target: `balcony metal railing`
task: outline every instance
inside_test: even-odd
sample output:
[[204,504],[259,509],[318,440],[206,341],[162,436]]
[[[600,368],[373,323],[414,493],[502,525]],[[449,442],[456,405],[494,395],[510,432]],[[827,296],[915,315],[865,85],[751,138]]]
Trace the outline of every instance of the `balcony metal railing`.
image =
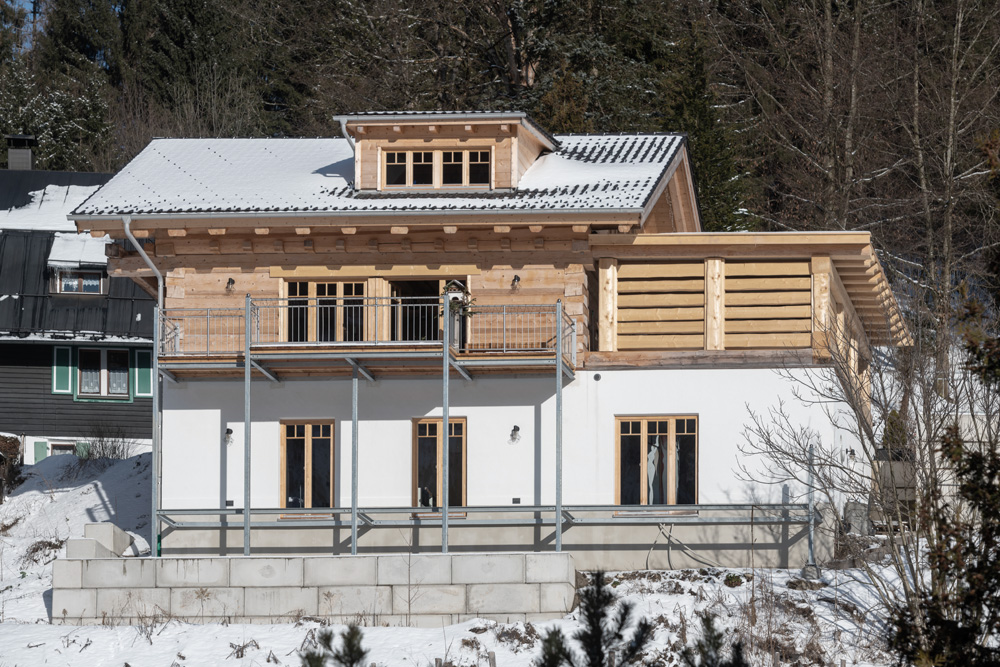
[[[437,297],[294,297],[282,299],[251,299],[249,304],[251,349],[290,347],[294,348],[392,346],[442,346],[442,319],[445,313],[444,299]],[[474,305],[449,307],[451,337],[450,346],[456,353],[468,355],[556,354],[557,348],[570,362],[575,362],[576,334],[574,320],[562,312],[562,337],[559,341],[558,305]],[[244,350],[246,308],[212,308],[208,309],[164,309],[158,316],[161,329],[160,356],[183,357],[237,354]]]

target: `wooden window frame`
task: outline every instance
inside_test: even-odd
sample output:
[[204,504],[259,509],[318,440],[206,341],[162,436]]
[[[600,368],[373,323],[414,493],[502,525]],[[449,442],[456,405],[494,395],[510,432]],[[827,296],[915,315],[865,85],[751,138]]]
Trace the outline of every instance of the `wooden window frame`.
[[[700,420],[698,414],[668,414],[664,415],[628,415],[615,417],[614,477],[615,483],[615,505],[621,505],[621,450],[622,422],[642,421],[640,437],[643,444],[647,442],[648,435],[647,424],[651,422],[668,421],[668,457],[667,461],[668,491],[667,503],[660,505],[650,505],[648,501],[648,484],[640,484],[640,506],[667,508],[676,504],[676,487],[677,472],[676,449],[676,427],[678,420],[695,419],[695,488],[694,492],[695,504],[699,503],[700,479],[699,472],[700,458]],[[640,480],[648,479],[648,457],[640,456]]]
[[[443,418],[435,418],[413,418],[411,433],[412,454],[411,465],[411,505],[421,515],[433,516],[440,513],[440,506],[433,510],[419,506],[418,463],[418,429],[421,424],[438,424],[437,449],[437,484],[435,500],[440,500],[442,492],[443,482],[442,466],[443,442],[442,434]],[[468,432],[467,417],[449,417],[449,430],[453,424],[461,423],[463,427],[462,432],[462,494],[463,504],[457,507],[465,506],[468,500],[467,494],[468,446]],[[449,516],[465,516],[465,513],[456,513],[449,510]],[[449,507],[454,507],[449,497]]]
[[[379,149],[379,171],[378,190],[425,190],[430,189],[439,190],[491,190],[495,188],[496,168],[494,146],[429,149],[423,148],[391,149]],[[443,156],[445,152],[462,154],[462,184],[443,184]],[[432,184],[413,184],[414,153],[431,153],[433,174]],[[406,155],[405,162],[406,183],[402,185],[389,185],[387,177],[388,157],[389,153],[396,154],[402,153]],[[488,182],[472,184],[469,177],[470,156],[473,152],[487,154],[487,164],[489,168]]]
[[[315,280],[286,280],[282,288],[288,308],[281,309],[279,325],[280,329],[280,340],[290,343],[288,314],[286,310],[292,308],[291,299],[306,299],[306,341],[295,341],[293,342],[330,343],[355,342],[360,345],[368,342],[370,325],[368,313],[362,300],[363,330],[362,341],[343,341],[344,308],[336,307],[335,312],[334,329],[335,335],[333,341],[318,341],[318,318],[320,299],[335,299],[341,307],[345,298],[351,299],[355,298],[362,299],[368,298],[368,285],[365,279],[349,280]],[[288,285],[295,283],[303,283],[307,285],[307,296],[289,296]],[[318,296],[317,285],[336,285],[336,295]],[[362,295],[344,296],[345,285],[361,285]]]
[[[57,269],[55,272],[55,292],[61,294],[91,296],[99,296],[107,294],[107,279],[102,271],[92,270],[66,269]],[[92,276],[97,275],[99,288],[97,292],[87,292],[83,291],[83,283],[85,276]],[[76,274],[77,291],[63,291],[63,277]]]
[[[285,427],[289,425],[305,425],[305,464],[304,477],[305,481],[304,500],[305,505],[311,504],[312,496],[312,449],[311,445],[312,435],[310,427],[314,425],[329,425],[331,430],[330,443],[330,471],[331,487],[330,508],[316,508],[316,514],[321,514],[338,506],[337,499],[336,458],[336,419],[289,419],[279,421],[281,433],[280,456],[280,488],[279,507],[287,509],[287,462],[286,449],[287,431]],[[314,509],[307,506],[301,509]]]

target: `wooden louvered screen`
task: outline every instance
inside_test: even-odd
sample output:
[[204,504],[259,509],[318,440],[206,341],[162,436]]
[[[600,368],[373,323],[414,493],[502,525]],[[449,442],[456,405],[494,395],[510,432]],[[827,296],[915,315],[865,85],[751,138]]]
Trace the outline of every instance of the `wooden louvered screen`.
[[810,265],[808,261],[764,261],[746,262],[727,260],[725,264],[725,349],[778,348],[809,348],[811,344],[811,288]]
[[702,349],[704,345],[705,321],[705,266],[703,261],[689,262],[634,264],[622,264],[617,269],[617,348],[622,350]]

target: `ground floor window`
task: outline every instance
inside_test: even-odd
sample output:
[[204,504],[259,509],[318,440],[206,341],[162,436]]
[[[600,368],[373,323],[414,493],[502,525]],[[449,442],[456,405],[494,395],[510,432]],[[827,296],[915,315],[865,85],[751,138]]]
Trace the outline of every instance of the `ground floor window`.
[[281,472],[281,508],[329,508],[334,506],[334,452],[333,421],[282,421]]
[[650,505],[697,504],[698,420],[696,416],[651,416],[647,417],[621,417],[616,420],[616,502],[621,505]]
[[89,349],[79,349],[78,356],[78,393],[82,395],[127,397],[129,393],[129,350]]
[[[437,508],[441,501],[444,446],[442,435],[443,431],[442,419],[421,419],[414,422],[413,463],[413,507]],[[449,418],[448,454],[449,478],[449,507],[463,507],[466,503],[466,423],[464,418]]]

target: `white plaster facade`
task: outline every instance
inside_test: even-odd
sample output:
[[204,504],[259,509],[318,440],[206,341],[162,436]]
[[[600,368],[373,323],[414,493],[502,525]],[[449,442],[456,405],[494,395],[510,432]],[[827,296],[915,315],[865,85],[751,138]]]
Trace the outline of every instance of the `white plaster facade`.
[[[814,429],[824,441],[837,443],[850,436],[836,431],[821,406],[805,406],[792,395],[795,384],[786,375],[813,372],[809,370],[730,369],[680,369],[581,371],[564,388],[563,502],[568,505],[612,505],[615,501],[615,418],[620,416],[697,415],[699,424],[698,503],[781,502],[781,489],[745,483],[737,474],[743,431],[751,410],[762,414],[782,401],[795,422]],[[467,504],[491,506],[549,504],[555,501],[555,377],[549,375],[526,377],[480,377],[471,382],[451,379],[450,415],[467,419]],[[243,507],[243,382],[229,380],[164,383],[161,507],[167,510],[197,508]],[[372,384],[361,380],[359,394],[359,507],[411,507],[413,418],[441,416],[442,388],[440,377],[415,379],[383,378]],[[335,419],[335,497],[340,507],[351,507],[351,381],[345,378],[274,383],[254,380],[251,393],[252,505],[256,508],[280,508],[280,419]],[[519,426],[520,439],[511,441],[512,426]],[[224,434],[227,428],[233,431],[229,445]]]

